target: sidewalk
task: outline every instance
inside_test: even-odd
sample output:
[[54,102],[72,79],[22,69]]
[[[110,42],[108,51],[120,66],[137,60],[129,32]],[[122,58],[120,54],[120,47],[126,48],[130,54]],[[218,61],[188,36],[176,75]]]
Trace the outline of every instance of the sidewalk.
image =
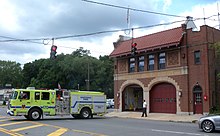
[[[104,115],[106,117],[110,117],[127,118],[143,119],[150,120],[166,121],[175,122],[184,122],[193,123],[197,123],[197,120],[204,115],[199,114],[189,115],[178,115],[174,114],[158,113],[148,113],[148,117],[141,117],[142,113],[143,112],[123,112],[113,111],[111,112],[110,112]],[[0,108],[4,108],[7,106],[0,105]]]
[[149,112],[148,117],[141,117],[142,113],[143,112],[122,112],[112,111],[114,112],[110,112],[105,115],[107,117],[112,117],[129,118],[143,119],[152,120],[158,120],[162,121],[179,122],[184,122],[193,123],[197,123],[197,120],[204,115],[199,114],[189,115],[178,115],[174,114],[158,113],[150,113]]

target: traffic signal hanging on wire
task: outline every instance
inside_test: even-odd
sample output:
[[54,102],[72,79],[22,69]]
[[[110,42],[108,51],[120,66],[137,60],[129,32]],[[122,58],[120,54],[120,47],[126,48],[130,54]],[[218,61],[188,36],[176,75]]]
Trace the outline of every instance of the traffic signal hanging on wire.
[[137,46],[136,48],[137,44],[138,43],[132,43],[131,48],[131,55],[134,56],[137,54]]
[[58,46],[53,45],[51,46],[50,59],[55,59],[56,57],[56,55],[57,51],[56,53],[57,47]]

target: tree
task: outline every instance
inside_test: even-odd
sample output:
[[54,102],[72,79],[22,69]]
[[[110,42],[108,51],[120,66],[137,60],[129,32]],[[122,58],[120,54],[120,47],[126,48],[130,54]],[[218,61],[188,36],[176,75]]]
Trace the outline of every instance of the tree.
[[[215,65],[216,67],[217,65],[217,69],[220,69],[219,63],[218,63],[220,59],[220,42],[215,42],[217,43],[212,44],[210,49],[212,49],[216,52],[214,53],[216,61],[214,62],[216,62]],[[220,73],[217,73],[217,76],[219,80],[220,78]],[[218,72],[219,72],[219,71],[218,70]]]
[[13,87],[17,88],[21,88],[22,82],[22,75],[21,70],[22,72],[21,66],[20,64],[15,62],[9,61],[1,61],[0,59],[0,84],[3,88],[5,85],[6,84],[12,84]]
[[96,81],[99,87],[104,91],[108,98],[113,98],[114,96],[114,92],[113,88],[114,88],[113,76],[114,72],[113,65],[113,60],[108,57],[110,56],[100,56],[99,59],[100,62],[98,67],[99,71],[97,73],[96,80],[98,81]]
[[[78,89],[83,90],[87,90],[89,84],[89,90],[97,90],[106,93],[109,98],[113,97],[113,60],[108,57],[110,56],[100,56],[98,60],[96,57],[89,56],[89,50],[84,50],[82,47],[68,55],[61,54],[57,55],[56,59],[50,60],[52,59],[44,59],[36,60],[32,62],[25,64],[22,72],[23,78],[22,82],[23,88],[30,86],[34,87],[38,89],[43,88],[51,89],[58,88],[58,82],[62,88],[71,89]],[[89,83],[88,81],[89,78]]]
[[32,62],[24,64],[23,71],[22,69],[23,79],[23,88],[25,88],[29,86],[30,86],[30,85],[32,78],[35,78],[36,79],[38,75],[39,71],[39,70],[41,66],[44,62],[44,59],[39,59],[41,60],[36,60],[31,63]]
[[71,55],[78,56],[87,56],[91,53],[90,52],[89,50],[84,50],[83,47],[81,47],[75,51],[73,51]]

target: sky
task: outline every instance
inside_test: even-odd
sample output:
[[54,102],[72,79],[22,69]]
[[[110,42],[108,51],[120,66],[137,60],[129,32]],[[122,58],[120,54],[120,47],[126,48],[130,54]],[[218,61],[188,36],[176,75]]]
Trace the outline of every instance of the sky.
[[[137,0],[58,0],[0,0],[0,60],[10,61],[14,61],[23,65],[30,62],[43,58],[50,58],[50,49],[52,45],[52,38],[55,38],[54,43],[57,47],[57,54],[70,54],[81,47],[84,49],[90,50],[90,55],[98,58],[99,56],[108,55],[114,50],[113,43],[117,41],[120,35],[131,36],[131,30],[104,33],[86,36],[77,36],[82,35],[115,30],[121,30],[129,28],[145,27],[142,29],[134,29],[133,34],[134,37],[138,37],[157,32],[181,26],[181,24],[185,22],[187,16],[192,16],[199,31],[199,27],[205,24],[217,29],[219,28],[218,13],[218,4],[220,4],[220,0]],[[14,39],[37,39],[39,40],[23,41],[7,41]],[[162,25],[155,27],[148,27],[159,24],[170,23],[172,22],[179,22],[166,25]],[[137,9],[136,11],[132,10],[127,11],[126,7],[131,9]],[[60,37],[73,36],[69,38],[62,38]],[[167,14],[162,16],[160,13]],[[125,7],[125,8],[117,8],[119,7]],[[176,15],[174,16],[167,16],[169,15]]]

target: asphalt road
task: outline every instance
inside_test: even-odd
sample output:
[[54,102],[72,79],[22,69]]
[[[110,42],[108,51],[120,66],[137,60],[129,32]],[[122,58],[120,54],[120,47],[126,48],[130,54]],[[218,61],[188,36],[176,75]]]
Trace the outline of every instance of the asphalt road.
[[46,117],[42,120],[36,121],[28,121],[23,117],[13,117],[7,116],[5,112],[6,108],[0,107],[0,136],[11,136],[9,135],[16,136],[60,136],[58,135],[67,136],[182,136],[219,136],[220,132],[208,133],[203,132],[199,129],[197,124],[191,123],[180,123],[172,122],[154,121],[137,119],[115,118],[111,118],[95,116],[94,115],[94,119],[75,119],[70,116],[59,117]]

